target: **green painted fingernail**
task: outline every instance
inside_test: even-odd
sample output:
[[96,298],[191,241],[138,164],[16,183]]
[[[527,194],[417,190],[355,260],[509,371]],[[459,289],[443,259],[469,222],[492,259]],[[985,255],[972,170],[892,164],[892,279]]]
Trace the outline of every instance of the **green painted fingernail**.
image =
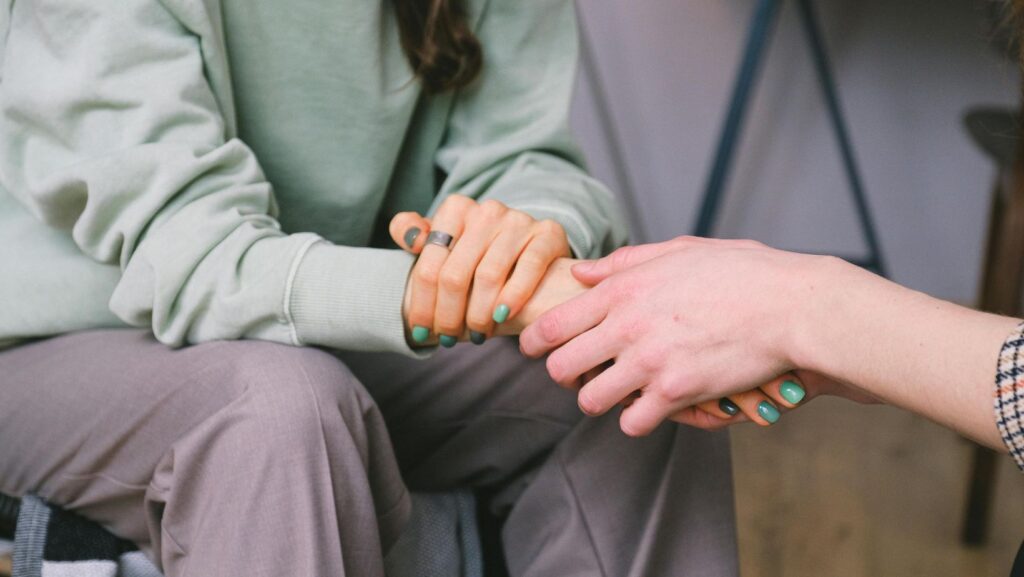
[[739,413],[740,409],[734,402],[727,398],[722,398],[719,402],[719,408],[728,415],[733,416]]
[[449,348],[454,347],[458,341],[456,337],[448,335],[441,335],[439,339],[440,344],[444,347]]
[[500,324],[504,322],[508,319],[510,312],[510,308],[504,304],[500,304],[495,310],[492,317],[495,322]]
[[785,380],[780,387],[780,395],[790,403],[795,405],[801,402],[804,398],[806,394],[805,390],[797,383],[791,380]]
[[773,424],[778,421],[781,415],[778,409],[768,401],[763,401],[757,406],[757,411],[760,416],[765,419],[768,423]]
[[412,332],[412,337],[415,342],[419,343],[423,343],[429,338],[430,332],[428,328],[421,326],[414,326]]
[[416,240],[421,232],[421,229],[417,227],[412,228],[408,229],[403,238],[404,242],[408,248],[412,248]]
[[486,340],[487,336],[483,333],[475,331],[470,331],[470,340],[473,344],[478,345],[482,345]]

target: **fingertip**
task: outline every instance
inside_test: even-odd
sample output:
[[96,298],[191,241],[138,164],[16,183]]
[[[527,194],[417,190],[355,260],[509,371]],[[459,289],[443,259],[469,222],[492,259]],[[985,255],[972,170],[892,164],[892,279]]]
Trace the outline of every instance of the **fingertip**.
[[521,312],[525,305],[527,298],[516,294],[517,291],[504,290],[499,293],[498,304],[492,313],[491,319],[494,323],[499,324],[505,323],[514,319]]
[[405,249],[413,251],[417,240],[423,231],[418,227],[413,226],[406,229],[402,239]]
[[645,436],[642,432],[635,428],[635,425],[624,420],[620,420],[620,428],[623,433],[628,436],[632,438],[641,438]]
[[623,410],[620,416],[620,428],[625,435],[634,438],[641,438],[647,436],[652,432],[654,427],[649,426],[644,423],[640,410],[645,408],[642,403],[635,403]]
[[805,401],[807,397],[807,392],[800,381],[794,375],[786,375],[776,379],[760,388],[764,395],[780,406],[789,409],[795,408]]
[[794,407],[800,404],[806,397],[806,391],[797,379],[791,377],[783,380],[779,387],[779,394],[786,403]]
[[777,407],[769,400],[762,400],[757,407],[757,414],[769,425],[775,424],[780,419],[781,414]]
[[523,330],[519,337],[519,350],[526,358],[538,358],[541,354],[539,343],[539,339],[535,335],[537,331],[532,323]]
[[573,272],[584,276],[591,272],[595,266],[595,261],[590,260],[586,260],[575,264],[572,267]]
[[581,282],[588,285],[594,285],[601,281],[605,275],[601,274],[601,261],[585,261],[571,266],[571,272],[576,279]]
[[591,417],[598,416],[603,412],[593,399],[588,388],[584,387],[578,394],[578,406],[583,413]]
[[389,233],[393,241],[405,251],[415,254],[419,254],[426,242],[426,238],[430,231],[430,221],[415,212],[403,212],[394,216],[389,226]]

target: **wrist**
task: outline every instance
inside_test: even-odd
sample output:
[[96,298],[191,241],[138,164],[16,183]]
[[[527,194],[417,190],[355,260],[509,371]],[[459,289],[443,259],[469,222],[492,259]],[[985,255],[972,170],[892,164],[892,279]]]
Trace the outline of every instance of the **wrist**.
[[572,275],[571,267],[579,261],[571,258],[559,258],[550,265],[547,272],[541,282],[523,308],[518,314],[507,322],[497,326],[494,332],[499,335],[518,335],[528,326],[547,311],[585,292],[587,288]]
[[831,376],[828,370],[830,364],[827,358],[829,351],[828,329],[843,325],[842,315],[849,309],[849,298],[852,294],[844,290],[862,270],[836,256],[804,256],[804,266],[799,269],[800,281],[796,293],[790,296],[790,307],[787,318],[792,319],[787,325],[788,329],[784,338],[785,358],[794,368],[808,370]]

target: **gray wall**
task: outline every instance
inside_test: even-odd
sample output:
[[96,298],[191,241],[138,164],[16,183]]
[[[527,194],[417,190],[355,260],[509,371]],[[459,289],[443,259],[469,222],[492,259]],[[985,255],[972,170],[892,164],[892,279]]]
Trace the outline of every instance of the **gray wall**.
[[[961,113],[972,104],[1015,103],[1018,83],[1017,68],[987,44],[988,25],[985,0],[823,0],[818,2],[845,110],[886,255],[895,281],[947,298],[970,304],[975,296],[993,168],[969,141],[961,125]],[[660,240],[691,230],[754,0],[580,0],[581,19],[594,43],[596,61],[633,180],[628,184],[640,201],[646,240]],[[781,248],[857,255],[864,251],[835,146],[793,6],[786,4],[772,45],[735,165],[717,235],[755,238]],[[593,79],[583,74],[573,121],[595,173],[622,189],[610,167],[605,131],[595,113],[591,87]]]

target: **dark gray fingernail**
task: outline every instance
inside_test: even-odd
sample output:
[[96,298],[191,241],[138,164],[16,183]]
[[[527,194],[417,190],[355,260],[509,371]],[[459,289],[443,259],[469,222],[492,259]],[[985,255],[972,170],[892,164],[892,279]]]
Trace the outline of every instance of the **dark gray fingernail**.
[[416,227],[411,227],[413,228],[408,229],[403,238],[404,241],[407,247],[411,249],[421,232],[422,232],[420,228]]
[[719,402],[719,408],[728,415],[733,416],[739,413],[740,409],[734,402],[727,398],[722,398]]
[[478,345],[482,345],[486,340],[487,336],[483,333],[475,331],[470,331],[470,340],[473,344]]

